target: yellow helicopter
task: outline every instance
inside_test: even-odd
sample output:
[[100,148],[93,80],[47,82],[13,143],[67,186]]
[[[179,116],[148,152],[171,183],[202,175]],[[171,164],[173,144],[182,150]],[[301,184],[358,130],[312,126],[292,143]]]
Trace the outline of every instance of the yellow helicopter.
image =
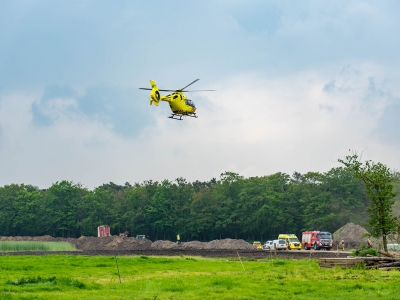
[[[196,108],[194,102],[186,97],[183,93],[186,92],[209,91],[216,91],[214,90],[205,90],[185,91],[183,90],[199,80],[198,78],[186,86],[180,89],[176,90],[170,90],[158,89],[158,88],[154,80],[150,80],[151,88],[138,88],[144,90],[151,90],[150,99],[150,106],[154,103],[157,107],[160,101],[164,101],[168,102],[172,112],[171,116],[167,118],[178,120],[182,120],[183,117],[186,116],[197,118],[196,112]],[[174,93],[165,96],[161,95],[160,91],[172,92]]]

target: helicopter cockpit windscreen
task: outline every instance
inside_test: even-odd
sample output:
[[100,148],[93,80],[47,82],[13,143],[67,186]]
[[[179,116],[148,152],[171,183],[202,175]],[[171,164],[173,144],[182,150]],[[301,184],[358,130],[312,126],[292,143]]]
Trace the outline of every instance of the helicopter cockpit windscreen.
[[193,101],[189,99],[186,99],[185,102],[186,104],[194,108],[196,108]]

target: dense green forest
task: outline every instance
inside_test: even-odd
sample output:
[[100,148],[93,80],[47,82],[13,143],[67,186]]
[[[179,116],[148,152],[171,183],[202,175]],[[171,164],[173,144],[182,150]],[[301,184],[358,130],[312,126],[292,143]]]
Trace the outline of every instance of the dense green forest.
[[13,184],[0,187],[0,236],[27,236],[49,235],[57,237],[97,236],[97,225],[110,225],[112,234],[116,235],[127,230],[133,235],[144,234],[152,240],[166,239],[175,240],[176,234],[180,233],[182,241],[195,240],[206,241],[225,238],[238,238],[250,241],[276,238],[279,233],[296,233],[299,237],[302,230],[327,230],[333,232],[350,221],[362,225],[368,221],[367,207],[368,203],[362,182],[354,177],[347,169],[339,167],[332,169],[325,173],[313,172],[302,174],[295,172],[292,176],[282,173],[278,173],[266,176],[245,178],[236,173],[228,172],[221,174],[220,178],[204,182],[197,181],[190,183],[183,178],[179,178],[172,182],[168,180],[157,182],[149,180],[142,183],[118,185],[111,182],[90,190],[70,181],[55,182],[50,188],[43,190],[31,185]]

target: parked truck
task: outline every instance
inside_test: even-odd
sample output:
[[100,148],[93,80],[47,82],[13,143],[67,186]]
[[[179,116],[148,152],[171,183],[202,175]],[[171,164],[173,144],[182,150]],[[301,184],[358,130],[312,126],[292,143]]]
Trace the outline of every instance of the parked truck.
[[288,251],[289,250],[296,249],[301,250],[302,246],[299,240],[295,234],[279,234],[278,239],[285,239]]
[[312,248],[316,250],[325,249],[329,251],[332,248],[333,244],[333,240],[332,235],[330,232],[324,231],[307,231],[302,233],[302,246],[305,250],[309,250]]

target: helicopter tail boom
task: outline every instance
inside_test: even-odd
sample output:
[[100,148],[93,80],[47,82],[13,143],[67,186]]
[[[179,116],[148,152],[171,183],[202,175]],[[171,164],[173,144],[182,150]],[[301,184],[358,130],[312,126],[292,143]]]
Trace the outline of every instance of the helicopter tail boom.
[[154,80],[150,80],[150,84],[152,89],[151,90],[150,101],[150,105],[154,104],[152,103],[154,103],[157,107],[161,99],[161,96],[157,86]]

